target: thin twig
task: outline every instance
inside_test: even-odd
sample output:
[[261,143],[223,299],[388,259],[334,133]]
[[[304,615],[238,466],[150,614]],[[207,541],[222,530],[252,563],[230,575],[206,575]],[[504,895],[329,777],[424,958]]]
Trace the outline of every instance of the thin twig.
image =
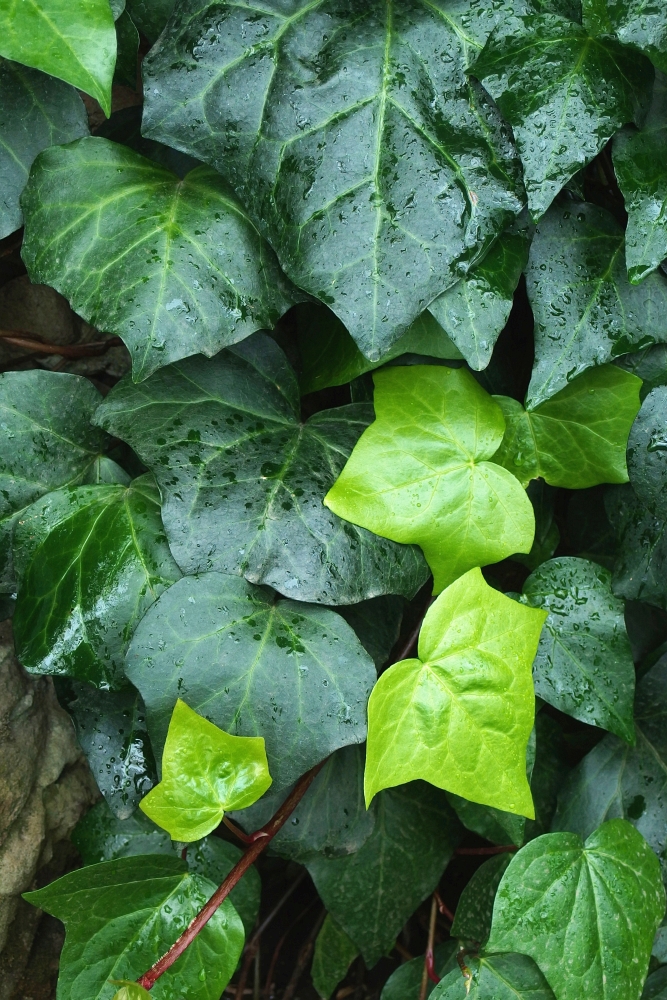
[[429,923],[428,940],[424,958],[424,965],[421,982],[419,1000],[426,1000],[429,979],[433,982],[437,984],[440,980],[435,971],[434,964],[434,945],[438,906],[435,893],[432,898]]
[[460,856],[489,856],[509,852],[516,852],[519,848],[515,845],[504,845],[502,846],[485,847],[475,848],[457,848],[454,853]]
[[284,904],[289,898],[307,875],[307,871],[303,869],[290,885],[286,891],[278,902],[259,926],[246,946],[247,949],[253,946],[256,941],[271,923]]
[[267,975],[264,988],[263,995],[267,999],[271,994],[272,981],[275,968],[280,952],[287,938],[291,932],[304,918],[312,908],[320,900],[316,897],[302,910],[300,910],[297,916],[289,925],[277,944],[273,954]]
[[268,823],[252,835],[253,841],[213,895],[170,948],[149,970],[137,979],[137,983],[145,989],[150,990],[158,979],[172,966],[194,940],[253,863],[266,848],[275,835],[287,820],[305,793],[325,762],[322,761],[301,777],[290,794]]
[[282,1000],[290,1000],[294,994],[313,950],[315,941],[326,915],[326,910],[323,908],[319,916],[299,953],[296,964],[291,977],[284,991]]
[[451,925],[454,921],[454,915],[442,899],[437,890],[435,890],[434,894],[438,907],[439,911],[448,921]]
[[395,941],[394,947],[404,961],[411,961],[415,956],[398,940]]
[[246,990],[246,984],[251,964],[252,964],[257,946],[257,944],[250,948],[246,951],[243,962],[236,989],[235,1000],[242,1000],[244,994]]
[[252,843],[252,837],[248,835],[242,830],[225,815],[222,820],[222,822],[230,831],[234,833],[236,837],[246,844]]
[[111,347],[120,345],[124,342],[118,337],[111,337],[103,341],[67,345],[45,342],[35,335],[24,331],[19,331],[0,330],[0,339],[6,343],[16,347],[21,347],[38,354],[48,354],[59,355],[66,358],[77,358],[94,357],[103,354]]

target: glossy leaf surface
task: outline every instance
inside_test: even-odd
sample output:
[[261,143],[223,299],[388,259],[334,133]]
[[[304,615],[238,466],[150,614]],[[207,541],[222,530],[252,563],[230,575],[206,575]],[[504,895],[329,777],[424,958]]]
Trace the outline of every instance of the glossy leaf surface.
[[[175,940],[215,890],[215,884],[198,875],[189,873],[181,859],[162,856],[140,856],[124,858],[74,871],[43,889],[25,894],[27,900],[62,920],[66,927],[66,938],[60,962],[59,989],[70,1000],[111,1000],[116,990],[110,979],[133,980],[147,970]],[[175,996],[188,1000],[217,1000],[233,973],[244,942],[243,925],[231,902],[227,898],[184,954],[151,990],[155,1000],[170,1000]],[[199,974],[203,967],[207,970],[203,980]]]
[[[523,206],[518,166],[507,130],[479,85],[466,77],[465,69],[509,4],[495,2],[492,7],[411,0],[398,5],[372,0],[357,10],[343,0],[290,0],[256,6],[192,2],[177,8],[164,41],[146,60],[146,134],[191,153],[220,170],[264,229],[291,280],[333,308],[369,360],[377,360],[433,299],[470,267]],[[295,74],[290,60],[297,50],[300,70]]]
[[172,710],[179,696],[216,725],[238,736],[264,736],[270,771],[277,790],[288,785],[339,747],[366,739],[366,703],[375,678],[374,664],[347,623],[334,612],[318,606],[279,599],[269,588],[256,588],[240,578],[211,573],[196,577],[186,577],[170,588],[145,616],[136,631],[126,661],[127,675],[145,697],[152,743],[157,754],[162,748]]
[[210,356],[265,326],[271,327],[300,295],[282,275],[273,254],[215,171],[201,166],[182,179],[124,146],[96,136],[66,148],[47,149],[37,161],[22,201],[27,226],[22,255],[33,281],[52,285],[68,299],[76,311],[97,328],[122,336],[132,356],[134,379],[142,379],[161,366],[198,352]]
[[538,607],[548,612],[533,665],[535,693],[554,707],[584,722],[612,731],[629,743],[634,741],[633,710],[635,675],[631,649],[624,621],[624,604],[612,594],[610,572],[595,563],[572,557],[561,557],[545,563],[532,573],[524,585],[522,601],[532,607]]
[[584,24],[595,34],[613,35],[627,46],[638,49],[645,53],[655,65],[667,72],[667,12],[662,5],[651,0],[583,0],[583,14]]
[[536,964],[524,954],[500,954],[465,960],[471,974],[470,982],[466,982],[459,969],[452,971],[438,986],[433,994],[433,1000],[555,1000],[553,992]]
[[645,399],[631,431],[628,443],[628,468],[633,489],[642,503],[653,513],[662,520],[667,519],[667,387],[663,386],[652,390]]
[[111,87],[116,57],[116,38],[113,18],[108,0],[87,0],[73,3],[69,0],[6,0],[0,9],[0,55],[58,78],[94,97],[108,116],[111,108]]
[[605,496],[605,506],[619,543],[613,568],[613,589],[616,594],[629,600],[642,600],[667,610],[667,522],[657,517],[643,505],[629,485],[608,490]]
[[382,673],[369,701],[369,731],[364,791],[368,803],[380,789],[419,778],[469,799],[533,818],[534,811],[526,773],[526,748],[535,717],[531,667],[546,614],[519,606],[487,585],[479,569],[471,570],[443,592],[427,613],[419,635],[418,659],[403,660]]
[[533,957],[560,1000],[579,1000],[586,995],[615,1000],[639,998],[656,930],[665,912],[665,895],[657,859],[642,836],[625,820],[616,819],[604,824],[584,842],[576,834],[552,833],[530,842],[514,857],[502,880],[496,896],[491,936],[486,949],[490,952],[516,950]]
[[271,783],[263,738],[232,736],[212,724],[179,699],[174,707],[162,756],[162,779],[139,804],[142,811],[159,826],[168,831],[172,839],[187,842],[198,840],[212,832],[220,823],[226,811],[245,808],[262,796]]
[[619,127],[629,122],[641,124],[648,106],[654,74],[649,61],[607,37],[593,38],[577,22],[546,14],[509,20],[498,27],[471,70],[492,96],[512,128],[522,162],[530,212],[536,220],[545,212],[563,186],[584,166],[597,155]]
[[437,884],[458,840],[460,828],[441,791],[420,782],[382,792],[372,806],[376,813],[373,833],[359,851],[344,858],[309,860],[307,868],[328,911],[359,949],[367,965],[371,968],[391,948],[406,919]]
[[526,401],[528,408],[533,409],[563,388],[574,378],[589,367],[604,364],[614,357],[667,339],[667,279],[663,273],[650,274],[640,287],[630,285],[625,266],[623,229],[607,211],[594,205],[565,201],[559,203],[540,221],[532,244],[526,276],[528,293],[535,319],[535,363]]
[[494,457],[494,461],[508,469],[523,485],[539,477],[551,485],[571,489],[581,489],[604,483],[627,482],[626,448],[631,427],[639,408],[640,380],[614,365],[603,365],[586,371],[550,398],[533,409],[526,410],[518,401],[506,396],[493,397],[504,412],[506,430],[501,447]]
[[160,593],[181,575],[168,547],[160,517],[160,497],[151,475],[135,480],[130,486],[104,485],[62,489],[46,495],[23,514],[15,533],[14,551],[20,592],[14,619],[15,642],[22,664],[32,672],[68,675],[104,688],[122,686],[124,657],[134,628]]
[[534,517],[531,504],[515,478],[490,460],[500,445],[506,425],[500,408],[464,369],[416,366],[405,368],[392,368],[376,373],[374,403],[376,419],[360,439],[339,478],[324,500],[327,506],[342,517],[396,541],[419,543],[434,575],[434,593],[439,592],[472,567],[495,562],[517,551],[529,552],[534,535]]
[[384,593],[401,593],[411,597],[426,579],[428,571],[418,550],[402,547],[345,523],[321,504],[359,436],[372,419],[372,406],[359,403],[320,412],[304,423],[300,421],[298,388],[295,376],[279,346],[262,333],[209,361],[195,357],[159,372],[139,387],[126,378],[111,392],[98,414],[98,421],[131,444],[156,477],[163,496],[163,520],[172,550],[184,572],[218,571],[241,574],[254,583],[267,583],[291,598],[346,605]]
[[481,945],[485,944],[490,934],[494,900],[499,885],[503,875],[512,858],[512,854],[508,852],[490,857],[478,868],[467,884],[459,900],[451,930],[452,937],[464,940],[476,942]]
[[314,986],[319,996],[325,1000],[329,1000],[339,982],[343,979],[350,965],[359,952],[356,946],[330,915],[327,915],[315,943],[311,975]]

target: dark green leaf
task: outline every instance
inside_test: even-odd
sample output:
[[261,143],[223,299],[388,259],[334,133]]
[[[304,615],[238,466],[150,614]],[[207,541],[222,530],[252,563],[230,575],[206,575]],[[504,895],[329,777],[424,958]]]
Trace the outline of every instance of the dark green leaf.
[[642,401],[653,388],[667,384],[667,344],[658,344],[640,351],[621,356],[613,362],[620,367],[636,375],[644,381],[639,395]]
[[96,130],[96,135],[130,147],[138,153],[183,178],[192,170],[201,165],[199,161],[161,143],[145,138],[141,133],[142,106],[133,106],[118,110]]
[[50,148],[39,156],[21,201],[27,224],[22,253],[32,281],[50,284],[69,299],[74,310],[96,327],[122,336],[132,356],[134,379],[142,379],[161,366],[196,353],[212,355],[265,325],[272,326],[300,295],[282,275],[274,256],[215,171],[200,166],[181,181],[172,173],[125,147],[96,136],[63,148]]
[[518,167],[509,135],[484,91],[465,72],[495,24],[511,9],[507,1],[486,5],[406,0],[398,5],[375,0],[353,7],[345,0],[289,0],[256,6],[191,0],[175,10],[169,31],[143,64],[146,87],[145,134],[191,153],[220,170],[267,234],[291,280],[333,308],[369,360],[378,360],[431,301],[471,267],[523,206]]
[[499,883],[512,857],[511,853],[506,852],[491,857],[475,872],[463,891],[458,903],[451,931],[452,937],[475,942],[482,945],[487,941],[490,933],[494,900]]
[[356,945],[328,914],[316,939],[311,972],[313,985],[320,997],[326,1000],[331,996],[339,982],[344,978],[350,965],[359,953]]
[[[380,1000],[415,1000],[419,995],[424,968],[424,956],[420,957],[402,963],[392,974],[386,982],[380,995]],[[454,968],[458,968],[456,957],[457,945],[453,940],[434,945],[434,967],[437,975],[441,978],[445,976]],[[429,979],[427,982],[426,997],[430,996],[436,985]]]
[[640,501],[653,513],[661,519],[667,519],[667,387],[663,386],[652,390],[645,399],[631,431],[628,443],[627,461],[632,486]]
[[591,38],[586,30],[574,22],[554,15],[539,15],[507,20],[500,25],[471,69],[485,86],[512,127],[522,162],[530,212],[536,220],[546,211],[558,193],[577,171],[596,156],[620,126],[630,122],[641,124],[649,105],[654,72],[648,60],[607,37]]
[[45,493],[64,485],[85,482],[90,476],[97,457],[109,441],[107,435],[91,425],[91,419],[101,400],[101,396],[89,381],[78,376],[35,370],[0,374],[0,523],[0,591],[10,592],[14,585],[11,557],[11,537],[18,513]]
[[642,996],[642,1000],[667,1000],[667,966],[657,970],[651,975],[647,979]]
[[366,703],[376,675],[373,663],[346,622],[332,611],[313,605],[279,599],[269,588],[256,588],[240,578],[211,573],[196,577],[186,577],[170,588],[145,616],[136,631],[127,658],[127,675],[142,693],[147,709],[150,736],[156,753],[162,749],[172,710],[179,696],[221,728],[239,735],[265,737],[269,768],[277,789],[284,788],[337,748],[366,738]]
[[404,605],[403,599],[393,595],[386,595],[351,605],[336,607],[337,611],[353,629],[364,647],[374,660],[375,666],[379,670],[385,665],[393,648],[399,637]]
[[605,499],[608,490],[604,487],[594,487],[587,490],[576,491],[571,494],[567,508],[567,518],[566,529],[568,539],[573,551],[583,558],[589,559],[612,570],[618,546],[614,531],[606,512]]
[[556,491],[549,486],[541,479],[537,479],[530,482],[527,487],[527,494],[533,506],[536,526],[535,536],[531,550],[527,555],[515,554],[512,558],[523,565],[531,571],[535,569],[542,563],[552,557],[560,541],[560,532],[554,517],[554,501]]
[[566,760],[563,733],[558,723],[544,712],[538,712],[535,723],[536,743],[535,761],[532,772],[531,787],[536,815],[535,820],[526,820],[524,838],[527,841],[550,831],[553,818],[557,805],[557,796],[570,769]]
[[0,9],[0,55],[34,68],[66,82],[94,97],[100,104],[106,115],[110,114],[112,80],[116,58],[116,40],[113,17],[108,0],[87,0],[83,3],[73,3],[61,0],[31,0],[30,3],[4,3]]
[[115,74],[115,78],[118,82],[130,86],[133,90],[137,89],[138,58],[140,38],[136,27],[127,11],[123,11],[116,21],[116,31],[118,51]]
[[629,600],[642,600],[667,610],[667,522],[655,517],[638,499],[630,485],[608,489],[605,498],[606,510],[619,542],[613,573],[613,591],[619,596]]
[[32,672],[71,676],[101,687],[119,687],[123,681],[123,661],[134,627],[163,590],[181,576],[168,547],[160,517],[160,496],[151,475],[137,478],[130,486],[104,485],[62,489],[46,495],[23,514],[15,532],[14,552],[20,588],[13,626],[18,655],[23,665]]
[[297,380],[278,345],[262,333],[209,361],[196,357],[156,373],[148,382],[137,387],[127,378],[109,394],[97,419],[130,444],[154,472],[162,492],[164,524],[174,555],[185,572],[213,570],[242,574],[253,583],[266,583],[295,599],[348,605],[383,593],[401,593],[411,598],[427,578],[427,568],[418,550],[401,546],[346,523],[323,506],[322,500],[342,468],[357,439],[374,415],[371,404],[355,404],[317,413],[304,424],[300,420]]
[[660,68],[667,71],[667,11],[661,3],[654,0],[583,0],[583,20],[586,27],[593,33],[603,35],[614,35],[620,42],[644,52]]
[[522,601],[530,606],[541,608],[548,612],[533,667],[535,693],[551,705],[581,721],[612,731],[628,742],[634,741],[633,710],[635,674],[630,645],[625,626],[623,602],[614,597],[611,588],[611,574],[601,566],[580,558],[561,557],[545,563],[532,573],[524,585]]
[[151,43],[155,42],[165,26],[174,5],[174,0],[127,0],[126,6],[135,24]]
[[565,201],[554,206],[539,224],[532,244],[526,276],[527,288],[535,319],[535,364],[525,405],[533,409],[566,386],[568,382],[591,366],[604,364],[614,357],[667,339],[667,278],[661,272],[649,275],[639,288],[631,285],[627,276],[623,252],[625,235],[616,220],[604,209],[589,204]]
[[[656,73],[652,104],[645,123],[640,130],[624,129],[615,136],[613,147],[613,162],[619,186],[623,194],[628,215],[628,224],[626,232],[626,263],[630,280],[637,283],[658,267],[667,254],[667,225],[665,217],[667,202],[667,83],[662,73]],[[665,36],[667,41],[667,15],[660,14],[665,20]]]
[[96,781],[110,807],[120,820],[132,814],[141,799],[157,781],[155,763],[146,726],[144,705],[139,694],[134,688],[128,687],[116,692],[106,691],[101,692],[85,684],[72,682],[75,699],[66,706],[74,722],[78,740],[86,756]]
[[320,857],[307,862],[307,868],[328,911],[360,950],[367,965],[371,967],[391,949],[398,933],[421,901],[432,892],[437,884],[458,840],[459,826],[441,791],[421,782],[416,782],[380,793],[372,806],[376,815],[373,833],[359,851],[346,857],[331,859]]
[[[215,836],[211,835],[198,842],[188,846],[186,857],[189,870],[205,878],[216,885],[220,885],[232,869],[242,857],[243,851],[237,847]],[[259,912],[261,892],[261,880],[256,868],[251,865],[229,896],[243,923],[246,935],[251,934]]]
[[524,954],[501,954],[479,958],[464,959],[471,972],[471,979],[466,982],[459,968],[450,973],[439,985],[433,995],[433,1000],[556,1000],[544,977],[535,963]]
[[577,834],[555,833],[536,838],[517,853],[504,875],[496,896],[491,935],[487,948],[489,952],[517,950],[536,960],[559,1000],[580,1000],[585,996],[617,1000],[638,999],[648,966],[653,937],[665,911],[665,896],[657,858],[642,836],[627,822],[617,818],[604,824],[584,842]]
[[[122,858],[74,871],[43,889],[25,894],[27,900],[63,921],[66,926],[66,940],[60,960],[58,992],[69,1000],[110,1000],[116,988],[109,980],[133,980],[146,971],[171,945],[215,890],[216,886],[206,878],[188,872],[185,863],[176,858],[155,855]],[[243,925],[232,903],[227,898],[174,966],[163,975],[152,989],[153,1000],[217,1000],[233,973],[244,943]]]
[[50,145],[70,142],[88,133],[88,123],[84,104],[74,88],[40,72],[0,58],[0,208],[0,239],[20,228],[23,218],[19,203],[19,198],[27,180],[31,165],[38,153]]
[[638,683],[635,710],[636,746],[630,747],[613,735],[607,736],[586,755],[566,780],[559,795],[558,808],[553,823],[553,830],[568,830],[586,838],[605,820],[616,817],[625,818],[637,828],[658,855],[663,869],[663,877],[667,879],[667,657],[662,657]]

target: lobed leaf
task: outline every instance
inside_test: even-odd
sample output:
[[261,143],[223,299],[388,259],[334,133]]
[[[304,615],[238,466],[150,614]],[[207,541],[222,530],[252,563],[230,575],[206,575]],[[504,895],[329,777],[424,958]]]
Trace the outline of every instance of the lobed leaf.
[[583,18],[585,26],[593,33],[603,35],[613,35],[622,43],[645,53],[662,70],[667,71],[667,11],[660,5],[648,0],[583,0]]

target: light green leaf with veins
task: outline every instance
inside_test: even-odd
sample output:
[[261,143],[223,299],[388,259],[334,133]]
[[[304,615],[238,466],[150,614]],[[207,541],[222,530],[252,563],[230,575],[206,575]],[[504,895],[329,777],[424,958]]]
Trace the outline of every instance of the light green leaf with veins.
[[532,818],[535,814],[526,772],[526,750],[534,720],[534,694],[531,669],[546,612],[523,607],[487,585],[480,570],[474,568],[445,590],[428,611],[419,636],[418,658],[400,661],[382,674],[369,699],[369,727],[364,791],[367,803],[382,789],[420,778],[473,801]]
[[176,703],[168,730],[162,761],[162,780],[140,803],[141,810],[159,826],[168,831],[173,840],[192,842],[206,836],[219,825],[225,812],[250,806],[261,797],[271,784],[263,737],[242,737],[230,735],[205,719],[179,699]]
[[501,409],[466,370],[435,366],[414,366],[387,369],[374,374],[376,421],[363,433],[338,479],[323,502],[339,516],[395,541],[419,543],[434,575],[434,594],[471,568],[499,561],[514,553],[530,551],[535,529],[533,507],[516,478],[491,460],[501,443],[506,426]]

